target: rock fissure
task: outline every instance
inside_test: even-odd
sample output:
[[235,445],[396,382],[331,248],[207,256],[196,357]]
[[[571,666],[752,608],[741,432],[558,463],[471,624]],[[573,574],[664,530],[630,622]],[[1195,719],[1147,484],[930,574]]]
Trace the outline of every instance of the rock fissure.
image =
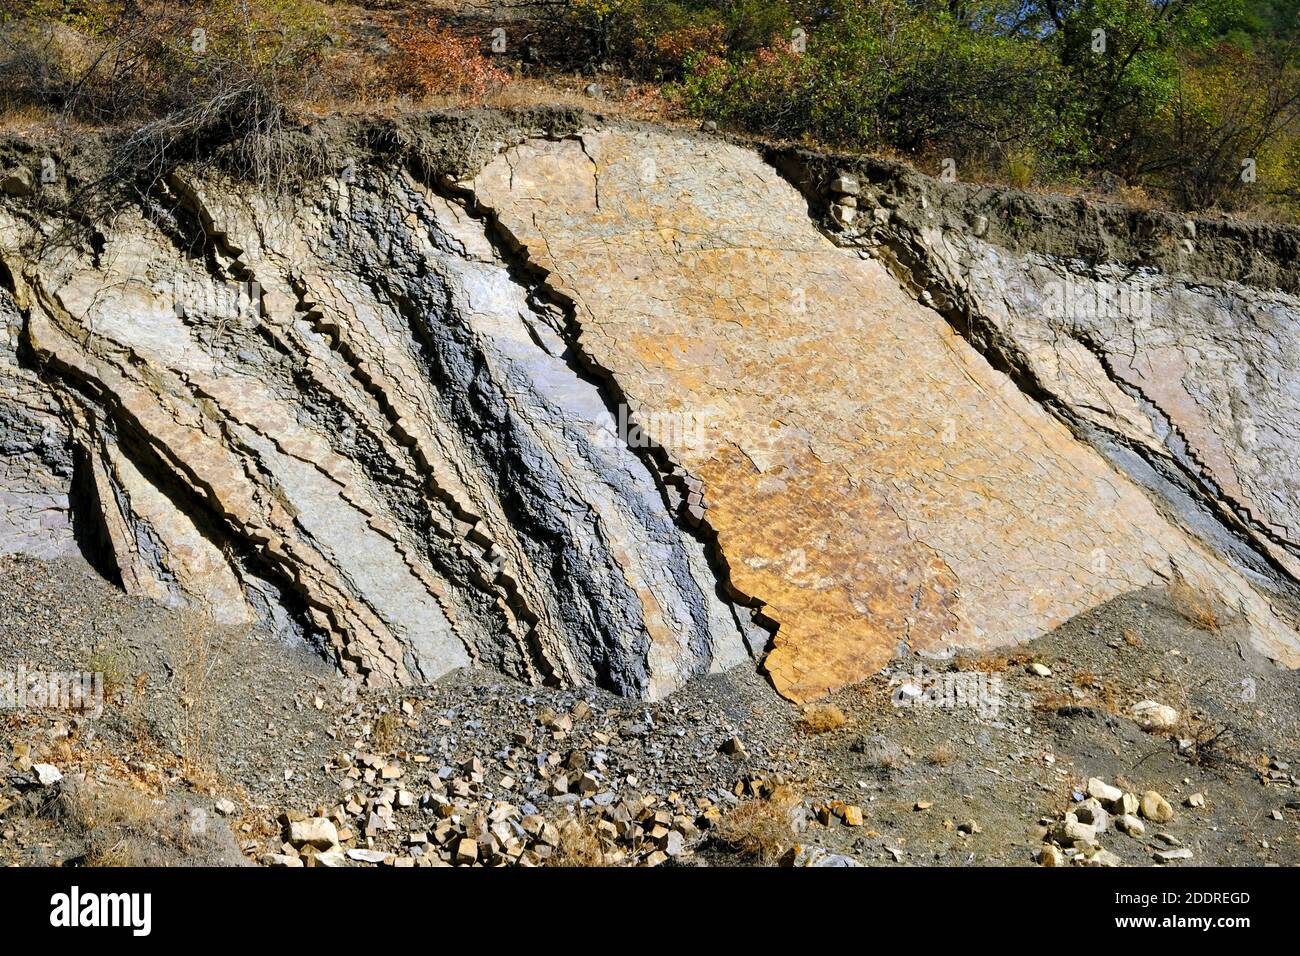
[[[1181,578],[1237,611],[1259,650],[1280,663],[1300,663],[1296,630],[1293,461],[1300,401],[1285,374],[1296,354],[1294,285],[1260,253],[1189,282],[1178,269],[1214,258],[1206,247],[1166,254],[1157,221],[934,183],[868,162],[830,191],[825,173],[841,160],[751,149],[710,137],[561,117],[549,129],[446,118],[365,130],[290,196],[268,196],[210,171],[175,170],[165,187],[176,209],[122,209],[88,248],[35,252],[34,218],[0,198],[0,257],[6,264],[0,441],[20,450],[0,532],[5,550],[56,548],[102,536],[127,589],[242,623],[263,620],[326,643],[347,673],[378,684],[423,682],[473,664],[539,683],[602,686],[631,697],[662,698],[693,676],[760,658],[780,693],[802,702],[874,673],[901,649],[939,656],[1026,641],[1125,592]],[[1125,221],[1152,230],[1140,241],[1111,235]],[[1077,228],[1073,246],[1050,230]]]

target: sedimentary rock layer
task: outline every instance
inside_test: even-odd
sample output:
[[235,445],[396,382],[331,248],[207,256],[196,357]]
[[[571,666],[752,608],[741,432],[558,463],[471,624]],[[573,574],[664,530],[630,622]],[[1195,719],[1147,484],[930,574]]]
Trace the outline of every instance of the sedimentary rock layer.
[[491,163],[469,186],[557,291],[573,301],[583,347],[623,385],[635,416],[650,420],[703,417],[703,429],[677,428],[660,437],[673,458],[701,481],[705,514],[739,593],[759,598],[780,628],[766,666],[780,691],[801,701],[870,674],[902,645],[929,652],[1023,641],[1121,592],[1181,575],[1249,616],[1260,646],[1279,660],[1298,662],[1295,633],[1242,574],[1163,514],[1151,498],[987,362],[933,310],[915,301],[878,260],[838,248],[809,224],[804,196],[754,154],[742,148],[648,133],[602,130],[581,137],[521,143]]
[[1129,265],[998,245],[986,221],[941,210],[945,186],[841,181],[707,137],[598,125],[574,134],[571,126],[473,145],[483,168],[451,179],[426,150],[381,156],[361,145],[290,198],[179,168],[147,206],[123,209],[85,245],[51,242],[39,213],[0,199],[0,549],[56,554],[82,546],[131,592],[203,609],[226,624],[261,622],[320,641],[347,671],[378,684],[425,681],[467,664],[485,664],[532,681],[601,685],[631,696],[661,697],[692,676],[760,657],[780,692],[801,701],[870,675],[901,648],[939,654],[1018,643],[1127,590],[1181,578],[1245,619],[1256,647],[1283,664],[1299,665],[1296,504],[1298,305],[1289,292],[1220,282],[1207,287],[1150,267],[1142,322],[1121,308],[1080,315],[1063,283],[1135,287]]
[[[331,179],[312,196],[289,203],[178,174],[172,184],[182,214],[161,223],[128,212],[106,227],[102,251],[23,262],[19,241],[5,249],[25,311],[27,344],[52,393],[67,404],[113,561],[128,591],[204,608],[225,623],[296,619],[326,638],[344,667],[374,681],[422,681],[475,661],[531,679],[604,685],[635,696],[661,696],[691,675],[749,658],[750,614],[722,598],[703,544],[677,524],[660,474],[623,439],[617,409],[570,361],[554,308],[532,297],[488,244],[482,226],[399,171],[376,170],[351,180]],[[16,221],[5,234],[23,238]]]

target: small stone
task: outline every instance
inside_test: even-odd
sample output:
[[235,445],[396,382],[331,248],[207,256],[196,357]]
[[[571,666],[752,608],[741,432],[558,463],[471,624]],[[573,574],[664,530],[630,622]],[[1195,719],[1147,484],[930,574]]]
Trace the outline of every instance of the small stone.
[[323,866],[331,868],[337,868],[346,867],[350,865],[341,847],[335,847],[316,854],[311,858],[314,866]]
[[1153,700],[1144,700],[1133,706],[1132,713],[1135,720],[1142,729],[1149,732],[1160,732],[1172,730],[1178,726],[1180,719],[1180,713],[1174,708]]
[[1138,816],[1131,814],[1122,814],[1116,820],[1116,828],[1121,832],[1133,837],[1137,837],[1142,836],[1145,832],[1145,825]]
[[327,850],[338,845],[339,841],[337,830],[333,822],[322,816],[289,823],[289,842],[295,846],[311,846],[321,850]]
[[859,827],[864,825],[864,818],[862,809],[858,806],[854,805],[848,805],[843,808],[841,815],[841,819],[846,826],[855,827]]
[[1087,792],[1089,796],[1095,798],[1105,804],[1109,805],[1121,800],[1123,796],[1123,792],[1120,788],[1107,784],[1099,778],[1089,778],[1087,785]]
[[1152,856],[1156,861],[1162,863],[1167,863],[1179,860],[1189,860],[1193,858],[1193,851],[1185,847],[1180,848],[1156,851]]
[[914,805],[914,811],[928,811],[932,806],[932,802],[923,800],[921,801],[917,801]]
[[1076,842],[1093,843],[1096,839],[1096,829],[1091,825],[1080,822],[1071,814],[1066,814],[1066,818],[1058,827],[1055,834],[1057,842],[1066,845],[1071,845]]
[[460,865],[468,865],[473,863],[477,860],[478,854],[478,842],[469,838],[462,838],[456,843],[455,858],[455,862]]
[[1093,851],[1084,854],[1082,865],[1093,867],[1105,867],[1110,868],[1122,866],[1122,862],[1119,856],[1112,852],[1099,847]]
[[1110,811],[1118,815],[1133,815],[1139,813],[1140,801],[1136,794],[1125,792],[1119,800],[1109,806]]
[[833,179],[830,187],[832,192],[840,195],[857,196],[860,192],[860,183],[856,176],[851,174],[842,172]]
[[0,174],[0,192],[13,196],[22,197],[31,195],[34,190],[34,183],[32,175],[27,169],[19,169]]
[[1029,665],[1029,670],[1038,677],[1050,677],[1052,673],[1051,669],[1041,663],[1035,662]]
[[842,203],[837,203],[831,206],[832,217],[839,225],[847,227],[853,223],[857,215],[857,208]]
[[970,835],[978,834],[983,831],[977,822],[973,820],[969,820],[958,824],[957,828],[959,832]]
[[1204,794],[1199,792],[1190,795],[1186,799],[1186,805],[1191,808],[1201,808],[1205,806],[1205,799]]
[[797,845],[787,852],[781,861],[783,866],[801,868],[846,867],[856,867],[860,865],[853,858],[842,855],[832,854],[820,847],[806,847]]
[[701,125],[701,131],[708,133],[714,133],[718,131],[718,126],[716,122],[711,120],[706,120]]
[[685,843],[683,835],[675,830],[671,830],[663,839],[660,844],[662,851],[669,857],[677,857],[684,851]]
[[747,752],[742,741],[737,737],[733,736],[723,743],[721,749],[723,753],[732,756],[743,757],[747,755]]
[[1080,822],[1093,826],[1098,834],[1105,832],[1110,826],[1110,815],[1096,798],[1089,798],[1078,805],[1074,811],[1077,818]]
[[356,848],[347,850],[346,854],[348,858],[355,861],[376,864],[381,864],[387,859],[388,854],[379,850],[360,848]]
[[32,764],[32,770],[38,783],[42,786],[48,787],[58,783],[62,780],[62,774],[55,766],[45,763]]
[[270,867],[283,868],[300,868],[304,867],[303,861],[297,856],[286,854],[273,854],[265,854],[261,859],[262,865]]
[[976,237],[983,237],[987,232],[989,224],[988,218],[982,214],[975,217],[972,226],[972,231]]
[[1172,819],[1174,815],[1172,807],[1162,795],[1155,791],[1148,791],[1142,795],[1140,803],[1141,815],[1147,819],[1156,822],[1166,822]]
[[232,816],[236,811],[237,808],[233,801],[227,798],[223,798],[216,801],[215,806],[215,811],[220,815],[224,817]]

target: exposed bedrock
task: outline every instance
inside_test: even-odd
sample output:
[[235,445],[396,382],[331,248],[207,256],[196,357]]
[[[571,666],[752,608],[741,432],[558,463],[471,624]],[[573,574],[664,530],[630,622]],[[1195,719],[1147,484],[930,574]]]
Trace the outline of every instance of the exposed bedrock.
[[1290,609],[1264,583],[1287,590],[1289,572],[1268,580],[1220,556],[1214,542],[1197,534],[1155,486],[1145,487],[1076,435],[1017,379],[996,368],[890,269],[891,260],[840,248],[809,223],[808,202],[790,182],[749,149],[704,140],[604,128],[578,137],[522,143],[491,162],[469,185],[557,292],[573,300],[583,347],[621,383],[639,420],[703,415],[706,428],[669,430],[661,440],[675,460],[703,482],[705,513],[738,593],[758,599],[779,628],[765,665],[780,691],[805,700],[880,668],[900,645],[929,652],[1021,642],[1123,591],[1181,576],[1247,616],[1260,649],[1282,662],[1300,663]]
[[472,173],[365,153],[289,198],[267,196],[212,175],[177,169],[154,207],[122,211],[85,250],[36,242],[40,218],[0,204],[0,550],[57,554],[80,545],[130,592],[203,609],[225,623],[260,621],[319,640],[347,671],[374,682],[418,682],[476,662],[534,681],[601,685],[630,696],[660,697],[695,675],[760,657],[780,692],[802,701],[875,672],[902,646],[936,654],[1022,642],[1122,592],[1181,576],[1246,618],[1255,645],[1281,664],[1300,664],[1294,616],[1297,569],[1297,301],[1277,287],[1190,282],[1163,263],[1139,275],[1149,306],[1139,323],[1121,309],[1051,312],[1056,282],[1134,283],[1128,262],[1080,263],[995,242],[984,227],[914,199],[915,180],[895,183],[897,210],[878,217],[891,184],[864,174],[858,226],[822,216],[833,196],[820,169],[709,138],[595,124],[585,132],[515,132]]
[[601,684],[627,694],[657,697],[692,675],[747,659],[752,615],[722,598],[703,543],[677,525],[661,476],[622,439],[617,409],[570,360],[560,313],[513,277],[476,222],[402,173],[370,169],[349,182],[331,181],[287,209],[250,194],[176,177],[173,186],[191,220],[152,222],[132,213],[109,225],[99,255],[23,264],[16,284],[27,313],[26,339],[46,382],[68,407],[116,566],[128,591],[205,608],[225,623],[293,615],[329,640],[343,667],[375,681],[422,681],[475,661],[528,678]]

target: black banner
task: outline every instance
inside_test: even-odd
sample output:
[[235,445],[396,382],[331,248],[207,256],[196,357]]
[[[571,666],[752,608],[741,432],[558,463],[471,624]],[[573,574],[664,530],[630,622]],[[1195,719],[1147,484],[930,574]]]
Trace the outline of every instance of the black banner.
[[735,869],[684,867],[616,870],[502,869],[207,870],[55,869],[0,871],[0,918],[13,939],[34,935],[101,937],[120,944],[302,941],[313,938],[330,943],[421,940],[434,928],[441,942],[464,934],[467,942],[520,938],[569,945],[602,939],[643,938],[652,923],[677,937],[684,926],[716,923],[732,936],[763,942],[773,930],[818,933],[855,925],[875,943],[896,933],[901,940],[973,942],[1012,923],[1019,933],[1038,929],[1082,939],[1097,934],[1200,934],[1225,944],[1238,934],[1261,929],[1276,932],[1293,926],[1298,883],[1294,869],[1149,869],[1126,871],[1074,869]]

